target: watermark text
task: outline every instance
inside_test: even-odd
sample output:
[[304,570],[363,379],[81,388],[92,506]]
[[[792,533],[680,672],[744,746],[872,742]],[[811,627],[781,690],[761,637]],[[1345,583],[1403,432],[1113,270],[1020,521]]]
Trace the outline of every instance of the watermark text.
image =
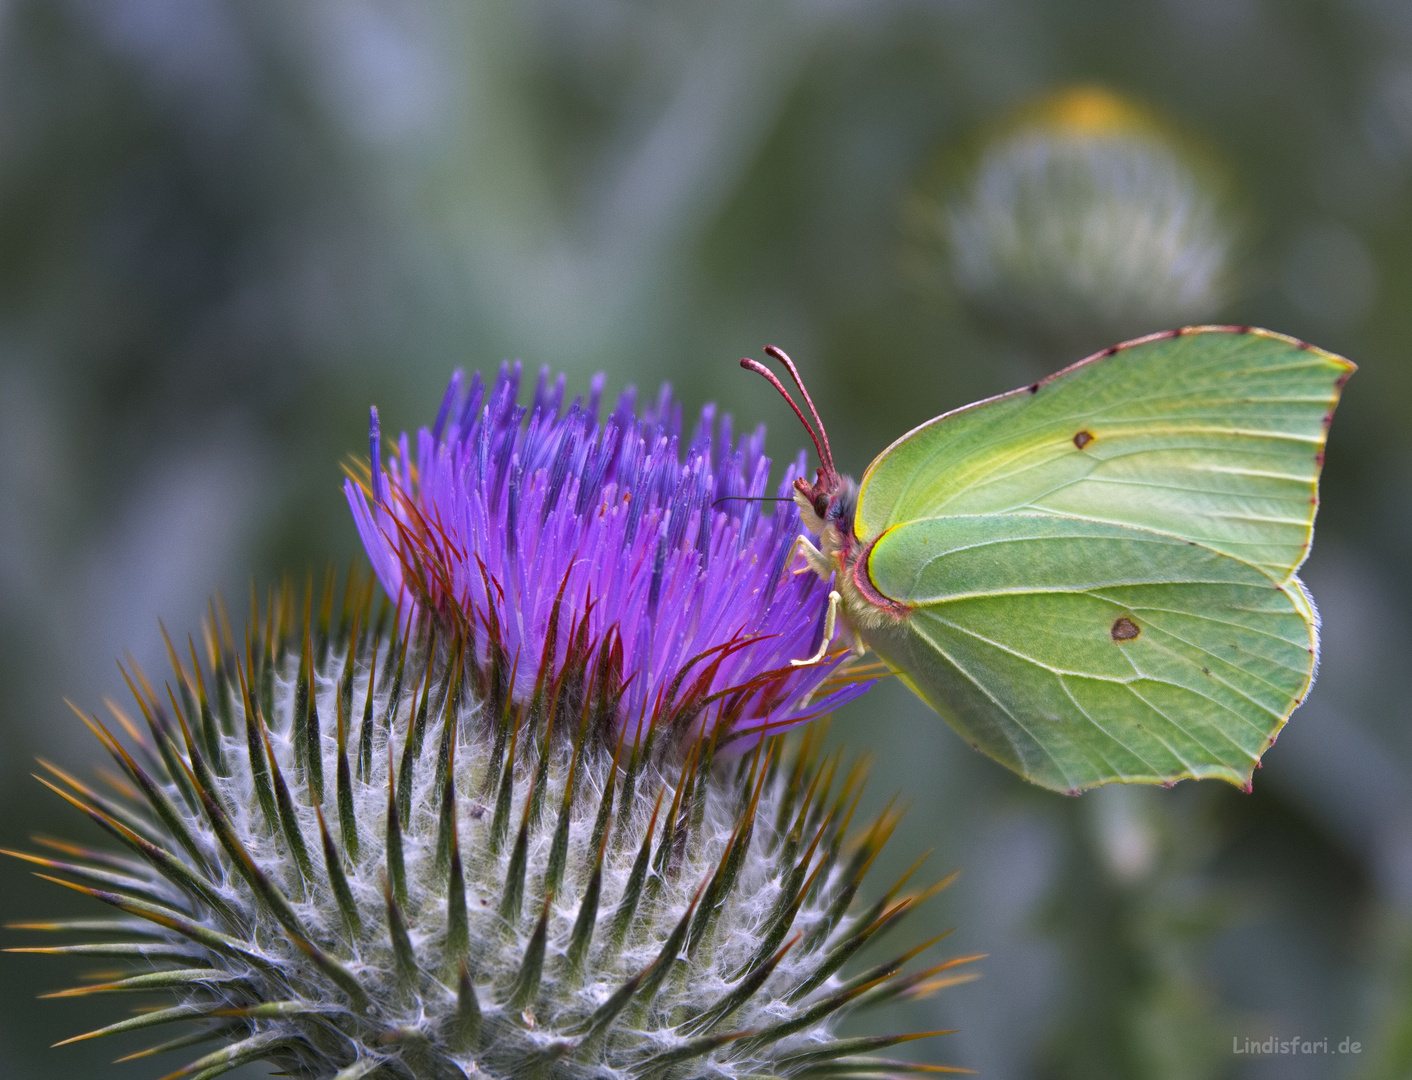
[[1248,1055],[1255,1056],[1357,1054],[1363,1051],[1363,1044],[1347,1036],[1337,1042],[1327,1037],[1315,1038],[1296,1035],[1289,1038],[1270,1036],[1260,1039],[1232,1035],[1232,1054],[1237,1055]]

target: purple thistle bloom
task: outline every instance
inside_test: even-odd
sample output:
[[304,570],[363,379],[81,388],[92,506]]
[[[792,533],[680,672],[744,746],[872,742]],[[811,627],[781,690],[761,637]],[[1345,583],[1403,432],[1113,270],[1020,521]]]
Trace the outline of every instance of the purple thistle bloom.
[[[594,378],[587,403],[577,398],[564,410],[564,379],[542,371],[530,406],[518,405],[521,368],[503,365],[493,386],[454,375],[433,427],[419,431],[414,460],[405,434],[384,470],[377,413],[371,413],[371,474],[366,484],[346,481],[346,493],[369,558],[386,592],[409,610],[413,605],[452,619],[491,702],[537,703],[577,684],[585,715],[592,701],[630,744],[645,730],[666,731],[675,738],[711,732],[733,751],[835,709],[872,685],[839,672],[848,655],[842,648],[814,666],[795,667],[789,662],[814,654],[822,632],[829,588],[813,574],[794,574],[789,565],[801,519],[791,500],[764,515],[759,501],[722,497],[767,495],[770,460],[764,456],[764,427],[733,443],[731,420],[706,405],[682,459],[680,406],[665,385],[654,404],[635,416],[635,390],[626,390],[605,422],[598,419],[603,377]],[[802,452],[775,490],[787,500],[792,479],[806,470]]]

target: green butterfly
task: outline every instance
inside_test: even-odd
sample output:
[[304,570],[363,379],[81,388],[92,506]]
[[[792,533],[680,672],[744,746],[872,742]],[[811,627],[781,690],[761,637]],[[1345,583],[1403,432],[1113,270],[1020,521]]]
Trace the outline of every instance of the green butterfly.
[[1105,350],[1030,386],[938,416],[895,441],[868,467],[860,485],[837,473],[819,416],[788,356],[769,346],[800,389],[813,426],[771,371],[749,358],[740,363],[768,377],[809,430],[821,459],[814,483],[796,479],[794,497],[817,544],[799,537],[810,568],[833,585],[823,641],[812,663],[822,659],[841,620],[859,652],[866,646],[974,746],[1034,783],[1071,794],[1112,781],[1171,784],[1183,778],[1218,778],[1249,789],[1253,770],[1311,684],[1318,658],[1318,612],[1295,572],[1309,552],[1327,431],[1352,362],[1260,328],[1201,326],[1152,335]]

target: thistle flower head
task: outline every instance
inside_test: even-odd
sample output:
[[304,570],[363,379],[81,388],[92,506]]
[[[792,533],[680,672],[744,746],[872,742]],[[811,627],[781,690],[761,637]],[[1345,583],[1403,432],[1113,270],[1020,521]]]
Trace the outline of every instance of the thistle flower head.
[[775,489],[783,499],[771,515],[761,511],[770,488],[763,427],[735,442],[729,415],[716,422],[713,406],[705,407],[689,443],[682,439],[681,409],[665,385],[654,404],[635,416],[635,391],[625,392],[604,422],[598,418],[603,379],[595,378],[589,397],[564,407],[564,380],[542,372],[529,406],[519,404],[519,364],[502,367],[494,383],[454,376],[433,426],[418,433],[414,456],[405,433],[385,468],[376,410],[371,423],[371,466],[364,482],[347,481],[347,497],[375,571],[388,594],[455,620],[467,642],[467,656],[510,700],[527,702],[576,669],[602,668],[603,707],[632,738],[652,728],[661,743],[682,744],[704,731],[714,734],[722,751],[733,751],[836,708],[872,684],[841,677],[846,649],[813,666],[795,667],[790,662],[813,654],[823,632],[828,588],[812,574],[793,574],[789,565],[801,519],[789,496],[792,478],[805,472],[801,455]]
[[774,735],[724,767],[701,738],[675,768],[619,735],[611,749],[594,736],[599,695],[559,688],[530,703],[492,705],[470,650],[425,614],[403,631],[389,604],[374,618],[372,584],[352,579],[337,618],[331,588],[300,625],[289,593],[279,594],[239,645],[213,616],[202,652],[178,657],[161,692],[132,671],[136,713],[113,708],[115,724],[85,717],[119,769],[103,790],[52,767],[46,784],[117,841],[117,852],[57,843],[49,853],[22,855],[55,880],[109,905],[112,917],[13,924],[24,931],[84,931],[83,943],[25,950],[122,959],[130,973],[59,994],[174,993],[176,1002],[112,1022],[75,1039],[183,1023],[179,1035],[137,1055],[216,1042],[169,1077],[211,1078],[259,1059],[299,1078],[430,1080],[473,1078],[877,1077],[933,1070],[867,1054],[915,1036],[838,1038],[833,1027],[845,1013],[964,981],[963,958],[908,972],[915,951],[855,970],[844,966],[922,899],[894,888],[870,903],[857,903],[861,879],[894,825],[892,813],[849,835],[861,782],[812,732],[789,749]]
[[140,722],[114,707],[115,724],[84,718],[119,767],[108,792],[52,767],[45,783],[119,843],[120,853],[57,843],[55,854],[21,854],[51,877],[116,909],[113,918],[18,923],[18,929],[85,931],[87,942],[29,950],[129,960],[132,973],[60,993],[171,992],[177,1000],[75,1038],[185,1023],[184,1033],[139,1055],[215,1041],[219,1045],[168,1076],[208,1079],[258,1059],[310,1080],[520,1080],[877,1077],[934,1071],[868,1053],[917,1036],[839,1038],[834,1027],[847,1012],[964,982],[965,957],[909,971],[916,950],[855,971],[856,955],[923,899],[894,888],[863,904],[861,880],[896,822],[891,812],[850,833],[862,781],[809,730],[789,746],[777,732],[860,692],[833,660],[801,670],[788,663],[816,646],[823,598],[812,576],[786,572],[797,522],[792,505],[771,517],[721,496],[764,492],[769,473],[759,433],[737,444],[706,415],[682,461],[670,397],[637,419],[628,396],[600,426],[596,398],[562,409],[562,388],[542,379],[531,408],[515,405],[518,371],[506,368],[493,388],[454,381],[436,424],[383,470],[376,424],[366,485],[349,484],[348,496],[387,596],[376,608],[374,582],[351,573],[338,608],[332,575],[316,605],[311,582],[299,619],[292,591],[280,590],[238,641],[213,610],[203,650],[171,651],[172,675],[161,692],[131,671]]

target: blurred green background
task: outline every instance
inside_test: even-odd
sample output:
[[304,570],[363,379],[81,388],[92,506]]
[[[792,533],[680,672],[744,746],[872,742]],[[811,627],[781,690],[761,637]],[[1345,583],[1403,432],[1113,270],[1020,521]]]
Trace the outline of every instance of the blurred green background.
[[[1407,698],[1412,587],[1412,6],[1404,0],[970,0],[395,2],[391,0],[0,0],[0,844],[24,847],[29,833],[82,834],[80,823],[27,777],[36,753],[83,772],[97,751],[61,702],[120,697],[119,655],[160,670],[159,617],[176,633],[194,628],[213,589],[232,596],[356,551],[339,484],[341,459],[364,450],[368,403],[394,431],[428,422],[453,366],[490,367],[508,356],[565,369],[579,389],[600,368],[614,387],[671,380],[691,408],[713,398],[745,422],[768,420],[778,461],[804,441],[781,404],[734,361],[772,341],[801,361],[841,462],[856,474],[895,436],[941,411],[1028,381],[1123,335],[1198,318],[1267,325],[1348,355],[1360,364],[1332,432],[1318,541],[1305,573],[1324,614],[1323,676],[1245,794],[1218,784],[1098,792],[1073,800],[1030,789],[972,751],[896,684],[882,685],[835,723],[835,733],[875,757],[873,804],[899,791],[912,808],[889,858],[897,871],[931,847],[933,872],[964,871],[921,923],[955,927],[955,952],[988,952],[983,978],[873,1023],[961,1030],[915,1052],[995,1078],[1397,1078],[1412,1075],[1412,736]],[[117,1014],[127,1003],[35,1002],[73,973],[34,957],[0,957],[0,1077],[156,1076],[153,1064],[107,1065],[125,1046],[46,1046]],[[1103,86],[1121,104],[1089,150],[1066,141],[1095,133],[1033,106],[1074,85]],[[0,911],[7,919],[85,909],[12,862],[0,868]],[[1250,1057],[1231,1046],[1272,1036],[1329,1039],[1330,1055]],[[1015,207],[1023,266],[994,257]],[[1070,164],[1025,174],[1031,138]]]

